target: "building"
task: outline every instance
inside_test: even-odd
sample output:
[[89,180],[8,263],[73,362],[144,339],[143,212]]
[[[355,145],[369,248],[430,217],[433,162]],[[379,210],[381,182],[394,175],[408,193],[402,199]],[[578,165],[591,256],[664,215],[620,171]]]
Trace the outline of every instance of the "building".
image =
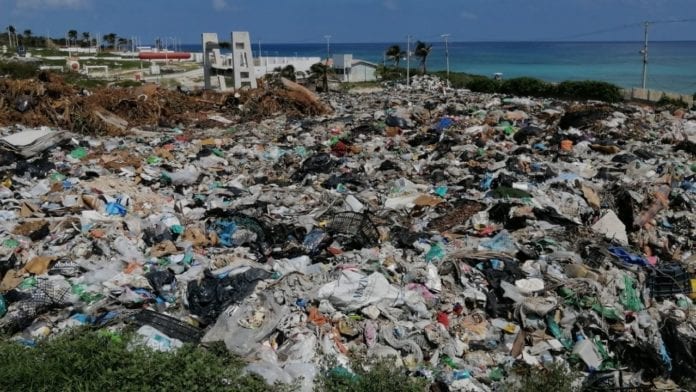
[[342,82],[365,82],[377,80],[376,73],[378,65],[364,60],[353,59],[352,54],[335,54],[333,57],[332,65],[334,72]]
[[309,74],[311,66],[322,61],[320,57],[277,57],[264,56],[254,58],[255,74],[259,79],[268,74],[274,73],[276,69],[285,67],[291,64],[294,68],[296,73],[300,73]]

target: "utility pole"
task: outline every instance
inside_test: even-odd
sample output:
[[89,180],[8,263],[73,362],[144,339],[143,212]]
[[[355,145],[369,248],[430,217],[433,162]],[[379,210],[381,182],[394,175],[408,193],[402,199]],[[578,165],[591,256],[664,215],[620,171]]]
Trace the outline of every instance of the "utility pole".
[[642,89],[646,89],[647,75],[648,53],[648,30],[650,22],[646,21],[644,24],[644,48],[640,52],[643,56],[642,84]]
[[410,86],[410,41],[411,37],[409,34],[407,37],[407,55],[406,53],[407,59],[407,86]]
[[328,66],[330,54],[330,43],[331,35],[325,35],[324,38],[326,39],[327,45],[327,54],[326,65]]
[[444,34],[442,34],[441,37],[444,38],[445,46],[446,69],[447,83],[449,87],[449,79],[450,73],[449,62],[448,41],[450,34],[448,33]]

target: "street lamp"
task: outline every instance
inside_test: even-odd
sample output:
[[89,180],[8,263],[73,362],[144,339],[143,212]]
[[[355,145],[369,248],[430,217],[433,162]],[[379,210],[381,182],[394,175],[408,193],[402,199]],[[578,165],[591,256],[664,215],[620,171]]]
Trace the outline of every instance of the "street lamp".
[[450,35],[449,33],[445,34],[440,35],[444,39],[445,45],[445,49],[446,67],[446,71],[447,83],[449,87],[450,81],[449,76],[450,71],[449,64],[448,40],[448,39]]
[[326,65],[328,66],[329,59],[330,55],[330,43],[331,35],[325,35],[324,38],[326,39],[327,47],[327,56]]

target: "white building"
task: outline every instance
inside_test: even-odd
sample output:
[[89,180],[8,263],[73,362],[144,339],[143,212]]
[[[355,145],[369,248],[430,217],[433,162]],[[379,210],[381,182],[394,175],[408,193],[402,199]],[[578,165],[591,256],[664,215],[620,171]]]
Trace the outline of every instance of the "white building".
[[376,71],[379,65],[363,60],[353,59],[352,54],[335,54],[332,61],[334,71],[338,78],[343,82],[365,82],[377,80]]
[[294,68],[296,73],[301,72],[308,74],[310,70],[311,66],[322,61],[320,57],[258,57],[254,59],[254,65],[256,77],[261,78],[265,75],[274,73],[276,69],[285,67],[291,64]]

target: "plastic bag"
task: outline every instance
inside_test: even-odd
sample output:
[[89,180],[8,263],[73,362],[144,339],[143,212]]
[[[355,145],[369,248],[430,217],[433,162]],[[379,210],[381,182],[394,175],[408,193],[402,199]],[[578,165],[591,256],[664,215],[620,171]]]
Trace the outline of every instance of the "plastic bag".
[[239,302],[243,300],[253,292],[259,280],[270,278],[271,274],[263,269],[249,268],[244,272],[218,279],[209,271],[205,271],[205,277],[199,281],[192,281],[188,283],[188,301],[190,312],[200,317],[203,322],[207,324],[214,322],[222,311],[231,304]]
[[[201,341],[206,342],[224,341],[228,350],[238,355],[246,356],[258,348],[258,343],[270,335],[276,328],[279,322],[289,310],[287,307],[281,306],[274,300],[272,295],[267,295],[264,293],[258,293],[259,300],[231,308],[220,315],[217,321],[214,325],[206,334]],[[240,322],[254,313],[260,311],[264,312],[264,316],[262,324],[255,328],[247,328],[242,326]]]
[[382,274],[376,273],[367,276],[356,272],[345,270],[336,281],[327,284],[320,288],[317,294],[318,300],[327,299],[337,308],[347,311],[354,311],[373,304],[384,302],[392,306],[396,305],[400,302],[403,303],[401,291],[390,284]]
[[137,334],[142,336],[144,341],[145,345],[155,350],[162,351],[170,351],[179,348],[183,346],[183,342],[177,339],[173,339],[160,332],[160,331],[152,327],[145,325],[137,330]]

